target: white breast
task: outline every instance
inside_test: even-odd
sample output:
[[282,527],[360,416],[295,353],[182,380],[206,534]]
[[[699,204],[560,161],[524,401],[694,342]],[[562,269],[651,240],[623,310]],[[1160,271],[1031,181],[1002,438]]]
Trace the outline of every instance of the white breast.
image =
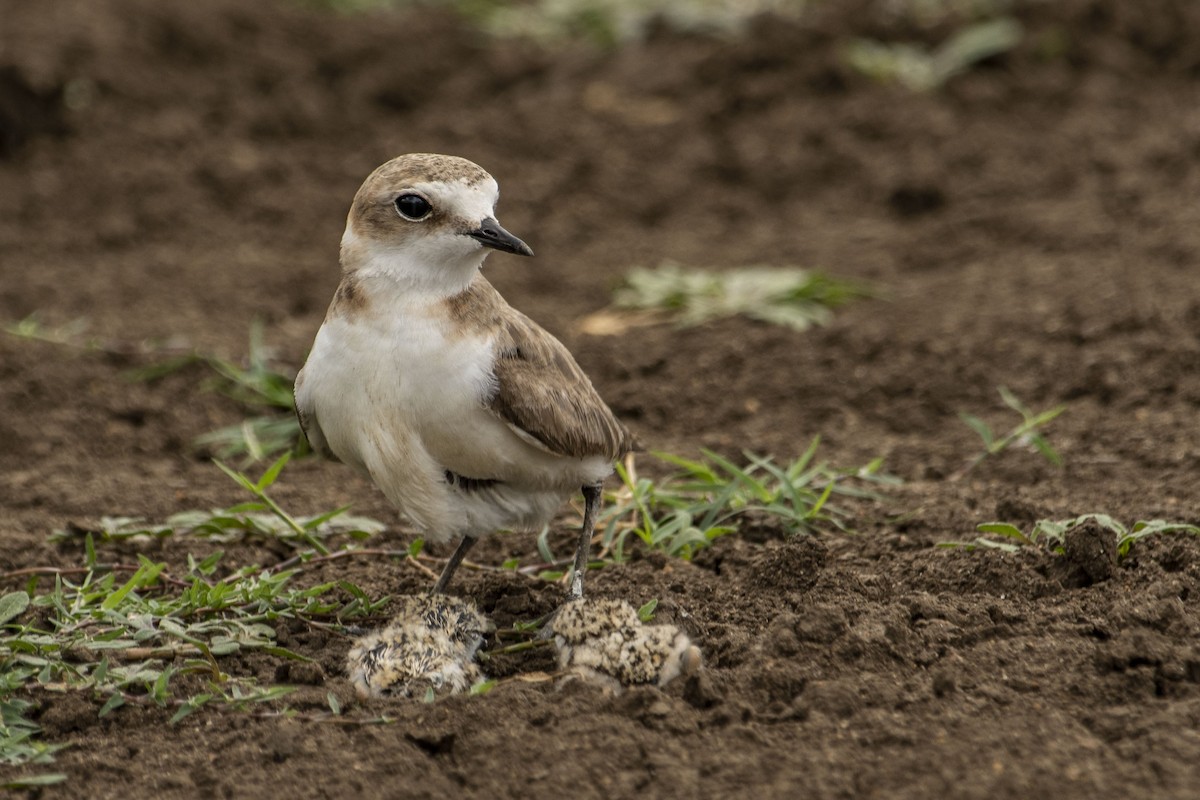
[[[368,474],[384,493],[431,536],[439,539],[481,534],[500,528],[529,528],[543,525],[571,492],[608,474],[611,467],[600,459],[565,459],[527,444],[483,404],[491,392],[493,347],[489,336],[462,336],[440,312],[441,304],[417,304],[398,299],[383,305],[387,313],[375,313],[375,296],[364,314],[331,317],[322,325],[297,386],[297,404],[337,458]],[[466,477],[502,481],[487,491],[463,492],[448,485],[443,475],[447,469]]]

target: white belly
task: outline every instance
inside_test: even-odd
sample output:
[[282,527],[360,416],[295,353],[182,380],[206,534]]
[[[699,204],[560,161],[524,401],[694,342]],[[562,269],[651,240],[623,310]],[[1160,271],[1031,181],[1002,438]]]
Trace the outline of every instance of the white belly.
[[[612,467],[601,458],[571,459],[550,454],[524,441],[483,404],[492,390],[493,343],[487,338],[454,336],[445,321],[432,318],[421,310],[391,307],[388,314],[364,314],[351,317],[330,316],[322,327],[297,384],[297,399],[316,445],[324,444],[336,457],[362,471],[433,540],[475,536],[501,528],[528,529],[542,526],[574,491],[609,474]],[[501,482],[484,490],[463,490],[451,486],[444,477],[446,469],[464,477]]]

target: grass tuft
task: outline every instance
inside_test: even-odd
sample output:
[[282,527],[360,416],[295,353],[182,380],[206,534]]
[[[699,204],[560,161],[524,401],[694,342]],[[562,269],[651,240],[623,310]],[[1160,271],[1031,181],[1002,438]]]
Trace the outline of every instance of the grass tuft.
[[768,12],[798,17],[812,0],[632,0],[526,0],[522,2],[499,0],[299,0],[308,5],[343,13],[354,13],[428,6],[447,8],[457,13],[483,31],[494,36],[529,38],[546,45],[581,41],[605,48],[644,38],[655,24],[664,24],[676,30],[716,33],[736,33],[742,31],[753,16]]
[[1014,49],[1023,40],[1023,27],[1013,18],[1001,17],[971,24],[956,32],[934,49],[913,43],[888,43],[867,39],[855,39],[848,43],[844,51],[847,63],[854,69],[865,75],[881,82],[898,83],[913,91],[925,92],[939,89],[955,76],[964,73],[980,62]]
[[220,459],[240,459],[245,463],[251,463],[289,451],[306,452],[307,445],[296,417],[293,391],[294,373],[282,371],[273,360],[271,351],[265,344],[262,322],[256,320],[251,326],[247,359],[244,366],[211,354],[192,352],[134,372],[134,379],[152,381],[195,364],[207,366],[214,374],[209,387],[228,396],[254,415],[236,424],[212,431],[197,438],[193,444],[199,449],[210,450]]
[[939,547],[974,549],[983,548],[998,549],[1007,552],[1017,552],[1026,548],[1041,548],[1056,554],[1062,554],[1067,535],[1072,529],[1084,524],[1094,523],[1115,536],[1118,560],[1125,558],[1136,543],[1146,537],[1174,533],[1200,535],[1200,526],[1187,523],[1159,520],[1137,521],[1129,528],[1109,515],[1100,513],[1091,513],[1065,520],[1040,519],[1026,533],[1012,523],[1000,522],[981,523],[976,529],[985,535],[966,542],[940,542]]
[[637,476],[631,458],[617,468],[623,485],[611,494],[602,520],[601,558],[608,557],[618,563],[625,560],[631,535],[649,549],[688,559],[719,537],[739,530],[751,518],[765,516],[779,520],[787,533],[811,532],[823,524],[843,529],[847,512],[837,504],[837,498],[878,499],[880,495],[868,486],[895,485],[899,480],[882,472],[880,459],[858,469],[840,470],[814,460],[819,446],[819,436],[799,458],[782,464],[769,457],[745,452],[746,466],[739,465],[707,449],[699,461],[663,453],[654,455],[680,469],[674,476],[658,482]]
[[[348,506],[312,516],[292,516],[267,495],[266,491],[276,480],[291,456],[286,454],[271,465],[257,481],[219,462],[213,462],[233,480],[257,498],[257,502],[247,502],[212,511],[190,510],[173,515],[160,524],[152,524],[139,517],[102,517],[94,528],[74,528],[55,531],[49,541],[57,542],[87,536],[90,567],[94,561],[92,538],[105,542],[124,540],[147,540],[186,535],[222,543],[250,538],[272,539],[286,542],[299,552],[310,548],[316,555],[330,555],[325,539],[335,534],[344,534],[355,540],[363,540],[383,530],[386,525],[374,519],[346,514]],[[0,622],[3,616],[3,600],[0,598]]]
[[[346,579],[302,587],[293,580],[309,563],[363,553],[350,547],[332,553],[323,539],[334,531],[354,531],[359,539],[382,527],[372,520],[344,518],[342,508],[309,518],[290,515],[266,494],[287,463],[287,456],[276,461],[257,480],[218,464],[235,481],[258,500],[209,514],[195,511],[164,526],[147,526],[131,520],[111,520],[98,532],[83,533],[83,564],[76,568],[31,568],[5,573],[0,579],[29,579],[25,589],[0,595],[0,764],[48,763],[59,746],[36,741],[38,727],[28,718],[35,705],[16,692],[87,692],[95,699],[100,717],[131,704],[165,709],[171,725],[202,709],[237,711],[278,701],[292,690],[286,685],[261,685],[253,676],[227,671],[221,660],[238,653],[262,653],[282,660],[310,660],[276,642],[275,627],[280,620],[296,620],[337,634],[346,620],[377,616],[389,598],[374,598]],[[201,558],[188,554],[184,573],[174,575],[167,564],[138,555],[136,565],[100,564],[94,542],[141,536],[179,536],[189,534],[219,539],[240,535],[274,537],[288,542],[298,553],[270,570],[251,565],[224,570],[221,550]],[[14,785],[38,785],[63,779],[55,773],[24,778]],[[52,586],[41,588],[45,575],[53,576]]]
[[958,481],[986,459],[999,454],[1014,446],[1023,446],[1034,450],[1055,466],[1062,466],[1062,458],[1046,437],[1042,429],[1066,410],[1064,404],[1041,412],[1034,412],[1003,385],[998,390],[1005,405],[1022,416],[1022,421],[1003,435],[997,435],[985,421],[978,417],[961,411],[959,416],[982,440],[984,447],[959,470],[950,476],[951,481]]
[[803,331],[829,322],[835,309],[857,298],[870,295],[871,291],[864,285],[827,276],[817,272],[795,268],[749,267],[727,271],[705,271],[668,263],[656,269],[635,268],[627,274],[623,285],[614,293],[614,310],[601,311],[583,322],[584,331],[595,333],[620,333],[632,326],[670,321],[684,327],[698,325],[714,319],[738,315]]

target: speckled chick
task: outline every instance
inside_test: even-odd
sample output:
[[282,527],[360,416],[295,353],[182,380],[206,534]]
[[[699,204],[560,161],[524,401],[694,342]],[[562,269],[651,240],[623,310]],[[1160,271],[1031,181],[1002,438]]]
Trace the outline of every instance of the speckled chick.
[[385,629],[359,638],[348,654],[348,674],[360,698],[388,696],[421,697],[431,688],[437,694],[462,692],[485,678],[474,658],[486,635],[495,627],[470,601],[444,595],[402,596],[400,610]]
[[623,687],[640,684],[665,685],[679,676],[693,674],[702,663],[700,651],[681,630],[669,624],[644,625],[631,605],[623,600],[582,598],[565,603],[551,622],[550,629],[558,650],[560,669],[585,680],[599,684],[613,691],[620,691]]

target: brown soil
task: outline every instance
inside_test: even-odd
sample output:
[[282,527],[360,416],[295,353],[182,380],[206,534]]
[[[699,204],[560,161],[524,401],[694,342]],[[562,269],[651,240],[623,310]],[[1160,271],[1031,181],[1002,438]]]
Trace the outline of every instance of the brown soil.
[[[34,693],[47,739],[73,745],[57,757],[70,781],[46,796],[441,796],[1194,797],[1200,788],[1200,546],[1183,536],[1144,541],[1119,563],[1087,530],[1070,547],[1074,574],[1048,554],[936,549],[991,518],[1020,523],[1102,510],[1124,521],[1159,518],[1200,523],[1200,276],[1200,6],[1190,0],[1018,3],[1025,44],[926,96],[875,84],[844,68],[839,49],[850,35],[938,41],[950,27],[924,30],[873,2],[821,3],[800,23],[764,19],[738,40],[661,32],[618,53],[489,42],[443,14],[333,16],[283,2],[121,0],[1,1],[0,20],[0,320],[40,313],[51,326],[84,317],[104,343],[181,342],[241,358],[251,320],[261,318],[284,363],[300,364],[337,281],[336,248],[350,196],[369,169],[398,152],[425,150],[462,154],[484,165],[503,185],[502,220],[539,252],[533,262],[493,256],[487,272],[503,294],[569,344],[614,408],[650,447],[692,455],[701,447],[794,457],[820,432],[826,459],[848,466],[879,456],[906,482],[887,502],[857,509],[854,535],[727,537],[692,563],[648,557],[593,574],[593,591],[639,603],[658,597],[660,617],[684,625],[704,651],[708,669],[688,682],[611,697],[585,686],[507,681],[482,697],[354,706],[342,669],[346,640],[283,627],[287,645],[317,659],[324,669],[277,673],[274,660],[229,665],[308,685],[290,700],[300,711],[321,709],[330,690],[362,717],[387,714],[395,723],[365,728],[203,711],[170,728],[166,712],[128,707],[100,720],[90,697]],[[147,385],[125,377],[153,356],[104,354],[0,337],[0,570],[83,563],[82,544],[47,544],[51,530],[109,515],[164,516],[242,499],[189,441],[240,416],[237,406],[204,389],[199,368]],[[829,327],[803,334],[740,320],[591,339],[575,329],[627,267],[667,259],[705,267],[795,263],[878,283],[887,297],[847,307]],[[1061,470],[1023,449],[989,459],[962,481],[949,480],[979,445],[956,413],[969,410],[1006,429],[1013,416],[997,402],[1001,384],[1036,408],[1070,405],[1048,432],[1066,462]],[[356,511],[395,523],[380,541],[401,548],[412,536],[373,488],[341,466],[309,459],[288,467],[277,498],[299,514],[353,502]],[[560,589],[512,575],[463,572],[457,586],[504,624],[553,609]],[[421,590],[428,579],[398,563],[362,560],[326,563],[312,579],[349,578],[375,594]],[[493,538],[472,555],[485,562],[536,554],[530,537]],[[227,563],[271,563],[281,557],[263,546],[228,546]],[[500,665],[507,676],[552,666],[538,653]],[[210,545],[175,541],[152,555],[172,562]]]

